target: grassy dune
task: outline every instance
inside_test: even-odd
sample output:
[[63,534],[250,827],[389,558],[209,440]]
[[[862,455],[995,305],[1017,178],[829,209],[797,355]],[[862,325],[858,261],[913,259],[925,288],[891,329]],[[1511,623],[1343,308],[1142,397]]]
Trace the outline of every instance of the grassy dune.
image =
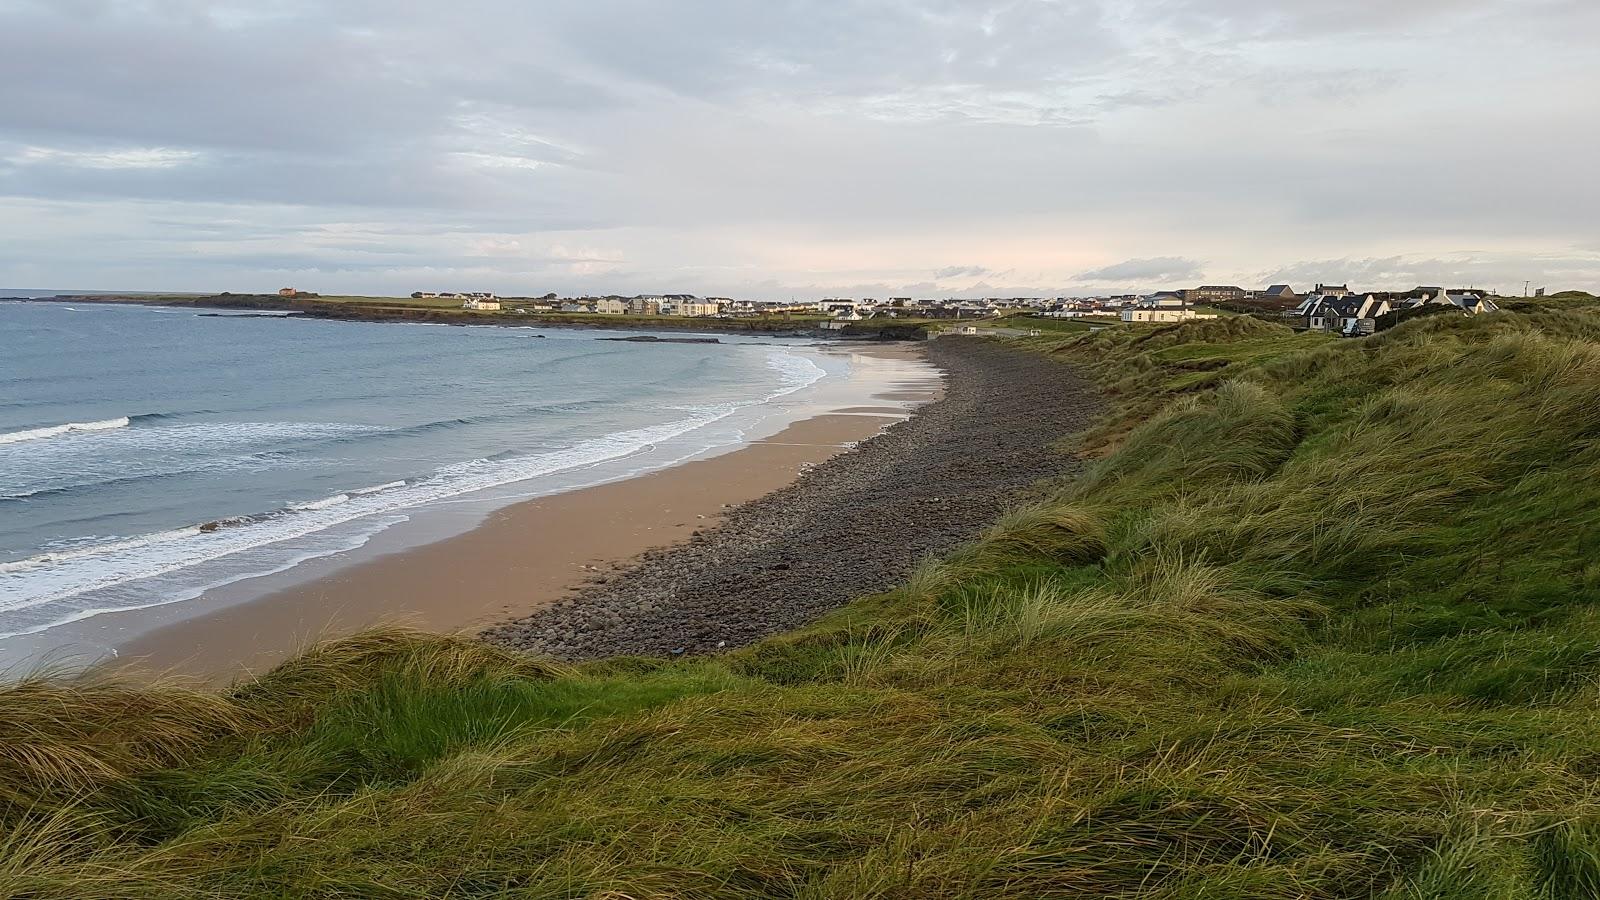
[[1033,347],[1096,370],[1119,410],[1081,442],[1102,458],[1089,474],[995,524],[981,542],[802,632],[718,660],[616,661],[568,669],[457,641],[389,631],[324,646],[227,695],[44,679],[0,692],[0,896],[21,897],[1214,897],[1555,898],[1600,896],[1600,306],[1543,304],[1478,319],[1430,317],[1363,340],[1335,341],[1244,318],[1033,339]]

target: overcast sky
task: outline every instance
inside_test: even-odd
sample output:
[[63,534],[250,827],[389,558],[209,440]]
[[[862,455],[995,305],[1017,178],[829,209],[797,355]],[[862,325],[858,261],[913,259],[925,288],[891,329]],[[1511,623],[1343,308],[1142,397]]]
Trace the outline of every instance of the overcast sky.
[[1595,0],[758,0],[251,0],[0,0],[0,287],[261,291],[288,285],[329,293],[405,293],[419,289],[495,290],[502,293],[683,292],[754,297],[1061,294],[1218,283],[1349,281],[1374,288],[1432,284],[1600,289],[1600,3]]

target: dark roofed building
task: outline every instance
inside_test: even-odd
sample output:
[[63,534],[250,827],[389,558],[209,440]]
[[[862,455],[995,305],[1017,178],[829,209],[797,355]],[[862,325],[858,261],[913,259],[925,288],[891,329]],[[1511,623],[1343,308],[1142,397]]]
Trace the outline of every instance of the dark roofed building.
[[1184,296],[1189,303],[1200,303],[1242,300],[1248,296],[1248,292],[1238,286],[1223,286],[1211,285],[1185,291]]

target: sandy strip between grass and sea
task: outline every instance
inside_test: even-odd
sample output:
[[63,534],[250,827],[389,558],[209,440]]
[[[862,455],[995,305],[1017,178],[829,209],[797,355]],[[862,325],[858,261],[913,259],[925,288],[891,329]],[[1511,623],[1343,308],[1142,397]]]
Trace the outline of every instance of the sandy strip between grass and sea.
[[[120,664],[138,672],[198,677],[219,683],[262,671],[317,640],[345,635],[381,624],[399,624],[440,632],[473,632],[489,624],[530,615],[592,584],[643,552],[675,545],[717,525],[728,511],[793,482],[801,473],[906,420],[910,410],[939,396],[941,386],[935,368],[884,366],[895,378],[871,382],[837,406],[792,423],[778,433],[728,452],[619,481],[528,500],[498,509],[471,531],[339,567],[327,574],[140,634],[117,646]],[[923,360],[923,349],[913,344],[842,347],[839,351],[886,362]]]

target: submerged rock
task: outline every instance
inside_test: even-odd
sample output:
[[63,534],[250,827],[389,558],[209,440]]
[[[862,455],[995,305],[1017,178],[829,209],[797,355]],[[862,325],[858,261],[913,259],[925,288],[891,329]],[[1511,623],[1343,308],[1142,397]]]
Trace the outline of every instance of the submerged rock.
[[597,340],[623,342],[658,343],[705,344],[721,344],[720,339],[713,337],[663,337],[651,335],[638,335],[634,336],[612,337],[601,337]]

